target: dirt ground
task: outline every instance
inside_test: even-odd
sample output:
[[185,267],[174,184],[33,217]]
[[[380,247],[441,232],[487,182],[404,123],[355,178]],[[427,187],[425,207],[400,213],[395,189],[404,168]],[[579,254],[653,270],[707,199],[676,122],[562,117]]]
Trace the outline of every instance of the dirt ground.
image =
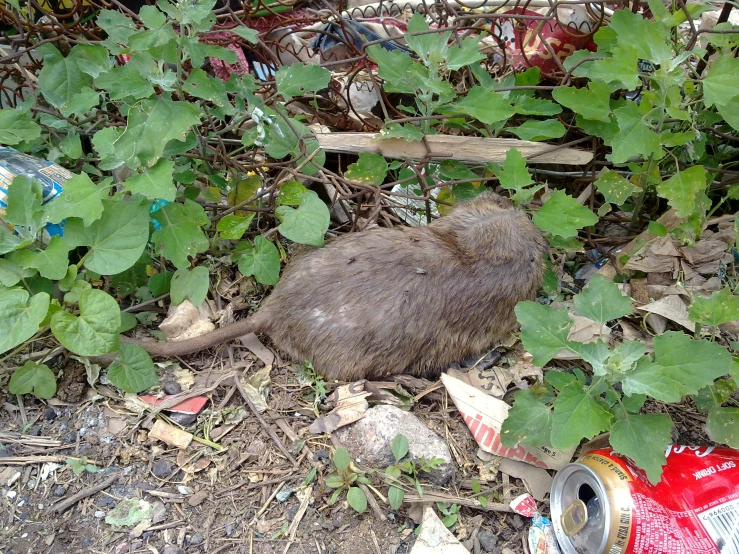
[[[186,553],[404,554],[413,548],[416,524],[408,515],[408,503],[396,512],[380,501],[382,520],[371,510],[358,515],[343,501],[328,505],[332,490],[325,486],[330,437],[306,434],[305,429],[313,420],[311,387],[299,385],[290,367],[272,368],[268,409],[262,414],[263,424],[249,411],[229,376],[233,373],[248,376],[263,366],[248,350],[232,348],[167,366],[161,371],[162,388],[173,395],[184,385],[191,391],[205,389],[210,402],[194,422],[180,421],[185,429],[220,445],[220,451],[194,440],[186,449],[173,448],[148,436],[148,411],[139,416],[135,397],[123,396],[107,385],[87,386],[84,367],[77,361],[60,356],[46,362],[56,369],[63,368],[58,395],[47,404],[30,397],[2,397],[0,437],[0,554],[53,553]],[[456,463],[453,479],[443,491],[426,484],[424,490],[442,493],[451,498],[472,498],[471,479],[480,479],[481,461],[475,457],[476,444],[442,387],[425,395],[411,410],[448,443]],[[452,532],[474,552],[521,553],[529,522],[517,515],[463,507]],[[118,504],[140,499],[153,506],[153,518],[136,527],[115,528],[105,521]],[[524,492],[521,483],[498,474],[492,481],[481,480],[483,492],[491,501],[504,502]],[[70,456],[96,465],[98,471],[76,473],[66,460]],[[435,383],[417,381],[414,395]],[[316,475],[308,488],[301,487],[314,468]],[[384,493],[387,489],[378,478],[375,489]],[[296,461],[292,464],[283,449]]]

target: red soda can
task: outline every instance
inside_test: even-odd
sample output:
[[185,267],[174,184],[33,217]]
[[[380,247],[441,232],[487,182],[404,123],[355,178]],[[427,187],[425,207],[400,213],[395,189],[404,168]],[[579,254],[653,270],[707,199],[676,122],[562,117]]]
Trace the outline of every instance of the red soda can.
[[591,451],[558,472],[553,482],[551,496],[551,516],[555,534],[564,554],[739,554],[739,450],[719,447],[692,447],[671,445],[667,451],[667,460],[660,483],[652,485],[644,472],[627,457],[617,454],[610,448]]

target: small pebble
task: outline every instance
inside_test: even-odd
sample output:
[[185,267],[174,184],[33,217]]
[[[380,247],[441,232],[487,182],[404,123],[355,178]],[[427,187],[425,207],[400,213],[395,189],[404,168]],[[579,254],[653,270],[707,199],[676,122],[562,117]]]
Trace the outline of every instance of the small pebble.
[[326,462],[329,458],[329,454],[328,450],[324,449],[318,449],[314,455],[313,460],[316,461],[321,461]]
[[100,510],[94,512],[94,517],[100,519],[104,518],[106,514],[105,513],[104,511]]
[[226,536],[230,536],[232,535],[234,530],[233,528],[233,524],[231,523],[226,523],[225,526],[225,532]]
[[169,395],[173,395],[180,394],[182,391],[181,387],[179,383],[173,382],[164,383],[163,388],[164,392]]
[[296,515],[299,508],[299,505],[295,504],[295,505],[288,507],[285,511],[285,517],[287,521],[292,521]]
[[184,550],[174,545],[166,545],[163,550],[163,554],[184,554]]
[[498,538],[491,532],[485,529],[480,529],[477,536],[478,540],[483,551],[488,552],[492,552],[497,544]]
[[64,486],[62,485],[57,485],[54,489],[53,494],[57,497],[63,497],[65,494],[66,490]]
[[163,459],[159,459],[153,464],[152,471],[155,476],[159,478],[164,478],[168,477],[171,472],[171,465],[167,461]]
[[116,503],[115,499],[109,496],[105,495],[101,495],[95,500],[95,505],[100,508],[108,508],[110,509],[115,507]]
[[524,523],[520,515],[516,514],[513,517],[512,522],[513,526],[518,530],[519,530],[524,527]]
[[13,499],[17,496],[17,492],[15,491],[8,491],[7,496],[9,499]]
[[49,406],[45,411],[44,414],[44,419],[48,421],[52,421],[56,419],[58,417],[56,412],[53,408]]
[[190,540],[190,544],[193,545],[198,545],[202,544],[204,540],[202,536],[199,534],[193,534]]
[[177,488],[178,492],[183,495],[188,495],[192,493],[192,491],[187,487],[183,485],[179,485]]

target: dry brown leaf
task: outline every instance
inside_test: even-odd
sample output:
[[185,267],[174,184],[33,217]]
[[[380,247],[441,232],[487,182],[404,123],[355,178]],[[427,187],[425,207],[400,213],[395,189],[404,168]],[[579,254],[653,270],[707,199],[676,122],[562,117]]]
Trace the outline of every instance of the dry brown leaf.
[[680,296],[676,295],[669,295],[645,306],[637,307],[637,310],[659,315],[684,327],[693,332],[695,331],[695,323],[690,321],[687,306]]

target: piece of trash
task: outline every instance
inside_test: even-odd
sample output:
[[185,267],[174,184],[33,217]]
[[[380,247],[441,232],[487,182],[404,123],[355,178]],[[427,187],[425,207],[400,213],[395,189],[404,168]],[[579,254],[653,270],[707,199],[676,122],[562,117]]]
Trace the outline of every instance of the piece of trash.
[[372,393],[364,390],[364,381],[358,381],[356,382],[338,387],[329,397],[329,401],[335,405],[335,408],[325,415],[318,418],[309,426],[308,430],[310,433],[317,434],[329,433],[339,428],[359,420],[363,418],[368,407],[367,397],[371,396]]
[[143,522],[148,522],[150,526],[153,515],[153,506],[146,500],[135,498],[124,498],[117,502],[115,508],[108,512],[105,518],[105,522],[110,525],[118,528],[135,526]]
[[[167,408],[166,411],[189,414],[199,414],[202,410],[209,400],[209,398],[205,396],[197,396],[183,401],[170,408]],[[150,395],[140,395],[138,398],[147,403],[153,406],[158,406],[174,396],[172,395],[167,395],[162,397],[158,397]]]
[[193,435],[173,426],[168,424],[161,420],[157,420],[149,432],[149,439],[158,439],[172,446],[184,449],[188,447],[192,441]]
[[446,374],[441,374],[441,380],[481,449],[492,454],[524,462],[548,469],[559,469],[565,466],[571,459],[576,447],[564,451],[541,447],[534,447],[522,444],[515,448],[509,448],[502,445],[500,438],[500,429],[507,416],[510,406],[503,401],[490,396],[467,384]]
[[692,552],[696,554],[739,553],[739,451],[724,447],[671,445],[666,453],[667,460],[659,483],[652,485],[644,471],[627,458],[608,448],[591,451],[559,471],[555,477],[551,494],[551,511],[554,530],[564,554],[609,552],[616,554],[637,554],[649,552]]
[[[530,494],[526,493],[517,497],[510,503],[510,507],[517,513],[525,517],[532,518],[532,525],[529,530],[528,539],[529,552],[532,554],[560,554],[560,550],[558,546],[551,521],[540,514],[533,497]],[[594,550],[591,554],[595,554]]]
[[495,366],[491,368],[473,368],[465,372],[453,369],[448,370],[447,374],[468,384],[496,398],[502,398],[513,378],[510,369]]
[[421,532],[409,554],[470,554],[467,550],[445,526],[435,512],[432,505],[426,504],[423,507],[423,514],[421,524]]
[[523,480],[527,488],[535,500],[543,501],[551,489],[553,478],[545,469],[522,462],[506,458],[501,461],[498,470],[512,477],[518,478]]
[[188,300],[185,300],[177,306],[170,306],[168,317],[159,325],[159,329],[169,341],[174,341],[183,340],[199,336],[214,330],[215,326],[213,322],[202,314],[199,308],[194,305]]

